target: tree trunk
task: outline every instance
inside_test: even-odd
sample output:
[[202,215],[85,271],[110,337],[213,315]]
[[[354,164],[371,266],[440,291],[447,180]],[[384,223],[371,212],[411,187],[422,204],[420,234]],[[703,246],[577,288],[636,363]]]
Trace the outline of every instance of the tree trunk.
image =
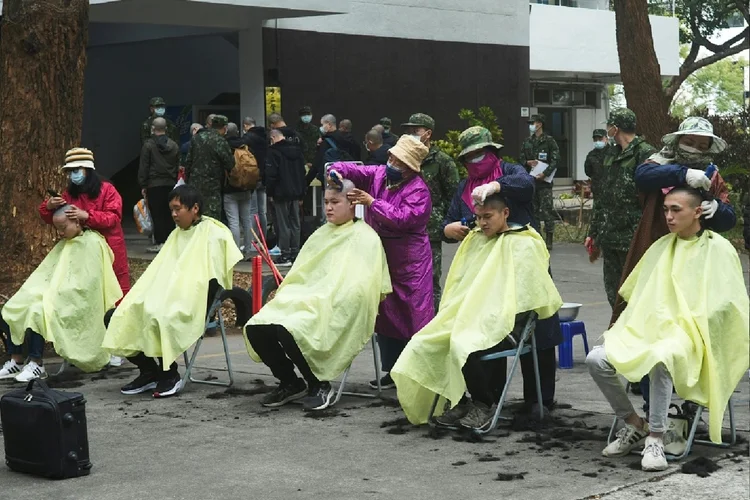
[[59,170],[66,150],[80,144],[83,112],[83,94],[88,36],[89,0],[4,0],[0,33],[0,199],[0,256],[3,272],[0,276],[0,289],[6,293],[13,293],[55,244],[55,232],[40,220],[38,208],[50,188],[62,193],[65,181]]
[[650,22],[648,15],[648,0],[615,0],[616,32],[620,69],[627,105],[637,115],[637,132],[653,145],[658,148],[662,136],[670,131],[671,121],[668,114],[669,102],[664,93],[658,60],[655,53]]

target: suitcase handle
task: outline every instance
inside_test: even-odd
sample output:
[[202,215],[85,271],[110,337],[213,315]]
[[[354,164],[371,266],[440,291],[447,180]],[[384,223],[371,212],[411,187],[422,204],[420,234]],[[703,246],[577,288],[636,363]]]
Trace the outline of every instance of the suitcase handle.
[[49,395],[53,393],[46,383],[39,379],[33,379],[28,382],[26,389],[26,392],[31,392],[35,384],[40,387],[43,392]]

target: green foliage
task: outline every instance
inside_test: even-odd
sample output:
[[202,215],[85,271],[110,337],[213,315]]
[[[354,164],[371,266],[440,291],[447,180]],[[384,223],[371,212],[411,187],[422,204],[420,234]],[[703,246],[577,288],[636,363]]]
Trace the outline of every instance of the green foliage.
[[[681,119],[696,113],[698,109],[707,108],[717,114],[737,114],[744,108],[744,72],[748,65],[748,58],[741,57],[735,60],[727,58],[697,70],[686,79],[672,101],[671,114]],[[681,48],[681,57],[686,57],[689,47],[685,45]]]
[[[497,123],[497,116],[491,108],[486,106],[482,106],[476,112],[469,109],[461,109],[458,114],[459,118],[468,123],[466,127],[480,126],[486,128],[491,132],[494,142],[502,144],[503,132],[499,127]],[[450,130],[445,135],[444,139],[438,140],[434,142],[437,147],[454,159],[459,170],[459,174],[462,179],[467,177],[467,172],[463,162],[458,161],[458,156],[462,149],[459,143],[459,138],[463,130]],[[505,161],[513,162],[514,160],[509,157],[504,157]]]

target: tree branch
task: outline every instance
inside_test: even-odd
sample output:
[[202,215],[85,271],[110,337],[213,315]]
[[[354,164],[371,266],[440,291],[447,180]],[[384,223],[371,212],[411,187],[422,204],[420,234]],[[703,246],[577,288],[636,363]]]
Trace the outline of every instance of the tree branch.
[[749,37],[750,31],[750,27],[746,27],[744,30],[731,39],[720,45],[717,45],[702,37],[698,35],[700,40],[701,44],[709,50],[715,53],[719,53],[731,49],[733,45]]
[[702,68],[745,50],[746,44],[742,43],[731,48],[721,53],[716,53],[689,64],[687,58],[680,68],[680,74],[672,77],[669,85],[665,91],[666,98],[671,101],[682,84],[692,73]]

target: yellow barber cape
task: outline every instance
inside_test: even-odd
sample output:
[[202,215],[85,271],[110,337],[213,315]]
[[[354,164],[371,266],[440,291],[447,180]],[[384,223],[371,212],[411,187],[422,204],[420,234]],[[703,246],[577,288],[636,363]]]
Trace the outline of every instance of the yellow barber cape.
[[93,372],[101,369],[109,362],[109,353],[100,347],[105,334],[104,315],[123,295],[112,266],[114,255],[103,237],[95,231],[88,230],[70,240],[60,240],[18,291],[6,304],[2,310],[2,317],[8,323],[14,344],[22,346],[27,328],[35,331],[54,344],[55,351],[62,357],[84,371]]
[[528,311],[535,311],[541,320],[551,317],[563,303],[548,271],[549,255],[544,242],[537,232],[530,227],[517,228],[488,239],[479,229],[472,230],[459,247],[448,274],[438,315],[411,339],[390,373],[396,384],[399,401],[409,421],[415,424],[425,423],[436,393],[456,405],[466,390],[462,369],[468,356],[472,353],[490,348],[498,344],[513,330],[516,315]]
[[243,258],[228,228],[218,221],[204,215],[201,221],[186,231],[178,228],[173,231],[156,257],[123,300],[113,315],[102,346],[115,354],[129,357],[141,352],[150,357],[162,357],[165,370],[204,333],[207,310],[209,281],[215,278],[224,289],[231,289],[233,281],[233,266]]
[[[333,380],[348,367],[372,335],[380,301],[392,290],[385,254],[379,236],[362,220],[337,226],[329,222],[314,232],[302,248],[293,266],[281,284],[274,298],[249,320],[246,326],[274,324],[281,325],[290,332],[314,375],[321,381]],[[262,361],[244,336],[248,351],[253,361]]]
[[699,236],[685,241],[674,234],[663,236],[652,245],[626,280],[618,293],[627,301],[627,307],[613,327],[604,334],[607,357],[616,370],[631,382],[637,382],[658,363],[664,363],[671,376],[677,393],[681,397],[707,407],[710,413],[709,432],[712,441],[719,443],[724,412],[729,398],[750,364],[749,301],[737,252],[727,240],[712,231],[706,230]]

